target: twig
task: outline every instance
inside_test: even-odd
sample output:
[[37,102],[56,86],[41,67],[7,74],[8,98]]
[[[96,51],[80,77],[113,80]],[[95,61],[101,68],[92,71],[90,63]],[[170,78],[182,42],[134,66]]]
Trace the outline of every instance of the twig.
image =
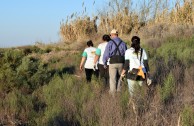
[[73,76],[80,78],[82,76],[76,75]]
[[164,118],[165,117],[161,115],[165,122],[169,125],[168,121]]
[[177,126],[181,126],[180,121],[181,121],[181,117],[179,115],[178,122]]

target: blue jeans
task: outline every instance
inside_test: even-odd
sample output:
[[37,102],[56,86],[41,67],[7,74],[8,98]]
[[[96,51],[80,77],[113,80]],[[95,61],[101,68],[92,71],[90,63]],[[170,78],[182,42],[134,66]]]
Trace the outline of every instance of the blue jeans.
[[127,79],[128,85],[130,96],[132,96],[134,91],[134,87],[137,85],[138,86],[142,86],[143,82],[144,81],[138,81]]

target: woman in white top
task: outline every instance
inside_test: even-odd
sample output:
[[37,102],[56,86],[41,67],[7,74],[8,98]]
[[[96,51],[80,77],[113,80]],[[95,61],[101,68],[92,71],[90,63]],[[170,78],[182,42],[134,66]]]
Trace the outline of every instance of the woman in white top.
[[86,77],[87,82],[91,82],[91,78],[93,74],[96,76],[98,76],[98,72],[95,70],[94,69],[94,61],[96,48],[93,47],[93,43],[91,40],[87,42],[87,46],[88,46],[84,51],[82,54],[82,57],[80,65],[80,69],[82,72],[83,68],[83,64],[84,65]]
[[[130,96],[131,95],[133,94],[134,86],[137,85],[142,86],[142,84],[145,79],[146,75],[150,74],[149,73],[149,70],[148,59],[147,55],[144,49],[140,47],[140,38],[137,36],[133,36],[131,40],[132,41],[131,46],[131,48],[127,49],[125,53],[125,61],[124,68],[121,75],[122,77],[125,76],[125,72],[127,76],[127,80],[129,89]],[[133,78],[131,73],[134,68],[136,69],[141,68],[142,74],[137,76],[138,77]]]
[[[103,42],[99,44],[97,50],[96,48],[96,53],[94,54],[96,54],[94,62],[95,65],[98,61],[98,65],[99,75],[103,82],[105,87],[108,87],[109,81],[109,71],[108,66],[105,68],[104,69],[103,57],[105,49],[108,43],[111,39],[110,36],[105,34],[104,36],[103,34],[102,40]],[[106,64],[109,65],[109,63]]]

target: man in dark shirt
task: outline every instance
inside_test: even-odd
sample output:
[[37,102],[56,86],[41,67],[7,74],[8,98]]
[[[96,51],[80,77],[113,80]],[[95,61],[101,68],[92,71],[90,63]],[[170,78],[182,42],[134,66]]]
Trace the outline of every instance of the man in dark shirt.
[[110,87],[110,93],[115,93],[113,92],[119,91],[119,88],[117,84],[118,80],[117,73],[118,73],[120,77],[122,69],[123,68],[124,60],[125,51],[127,50],[127,46],[126,46],[125,42],[124,42],[118,37],[118,33],[117,30],[113,29],[110,34],[112,40],[109,41],[106,47],[103,57],[103,61],[106,67],[107,62],[110,57],[109,71],[110,81],[109,79]]

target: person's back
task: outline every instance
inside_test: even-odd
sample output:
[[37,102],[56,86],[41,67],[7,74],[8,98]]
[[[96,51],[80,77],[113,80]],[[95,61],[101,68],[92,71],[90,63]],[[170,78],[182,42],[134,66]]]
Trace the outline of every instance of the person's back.
[[[125,56],[125,63],[124,68],[122,72],[121,77],[124,77],[126,73],[126,75],[128,84],[129,92],[132,97],[133,94],[135,84],[136,85],[140,87],[141,87],[143,82],[145,79],[146,75],[148,75],[149,71],[148,58],[146,52],[142,47],[141,49],[140,42],[140,38],[137,36],[133,36],[131,40],[131,46],[127,51],[126,49]],[[139,74],[140,73],[142,74]]]
[[[129,66],[129,70],[132,70],[134,68],[139,68],[139,66],[142,66],[143,70],[145,67],[143,61],[143,60],[147,60],[147,56],[145,50],[143,48],[140,49],[138,53],[138,56],[135,52],[134,54],[135,50],[135,49],[131,47],[131,49],[130,47],[127,51],[126,49],[126,58],[127,56],[130,62]],[[140,61],[140,58],[144,59]],[[141,55],[141,50],[142,49],[142,53]]]
[[80,65],[80,69],[82,72],[83,68],[83,64],[84,65],[86,77],[87,82],[91,82],[91,78],[93,74],[96,76],[98,76],[98,72],[93,70],[94,66],[94,61],[96,48],[93,47],[93,43],[91,40],[87,42],[87,46],[88,46],[84,51],[82,54],[82,57]]
[[[104,36],[103,34],[102,40],[103,42],[99,44],[97,49],[96,52],[96,56],[94,62],[94,64],[96,64],[98,60],[98,67],[100,78],[103,82],[105,87],[108,87],[109,75],[108,70],[109,70],[108,66],[105,68],[104,69],[103,57],[106,47],[108,43],[108,41],[109,41],[111,40],[109,35],[105,34]],[[108,59],[107,65],[109,65],[109,61]]]
[[108,46],[110,50],[109,49],[110,60],[110,64],[120,63],[124,63],[124,56],[126,49],[126,45],[120,38],[116,37],[111,40],[109,42]]
[[87,53],[87,56],[86,61],[84,67],[89,69],[93,69],[94,65],[94,64],[93,60],[94,62],[96,48],[94,47],[88,47],[83,51]]
[[99,55],[101,55],[99,59],[99,64],[104,65],[103,61],[103,57],[105,49],[108,43],[109,42],[104,42],[100,44],[99,43],[98,49],[102,50],[101,51],[101,54]]
[[[110,92],[113,93],[120,90],[117,83],[120,75],[121,75],[122,70],[124,62],[124,58],[125,52],[127,48],[126,44],[118,37],[118,33],[114,28],[111,32],[111,36],[112,40],[109,41],[106,47],[105,52],[103,58],[103,63],[106,65],[109,58],[110,58],[109,70],[110,84]],[[119,74],[119,76],[116,75]]]

